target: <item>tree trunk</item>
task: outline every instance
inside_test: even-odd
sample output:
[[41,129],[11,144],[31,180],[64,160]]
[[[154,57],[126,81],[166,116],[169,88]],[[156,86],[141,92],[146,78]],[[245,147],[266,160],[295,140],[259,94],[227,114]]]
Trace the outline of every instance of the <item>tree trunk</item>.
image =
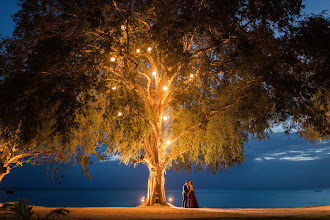
[[3,178],[6,174],[4,173],[0,173],[0,184]]
[[0,163],[0,182],[1,182],[4,176],[10,173],[10,168],[6,166],[5,167],[3,163]]
[[149,167],[148,166],[149,170],[148,189],[147,198],[144,204],[144,205],[149,206],[151,206],[155,204],[167,205],[165,194],[165,187],[164,189],[165,181],[165,175],[164,177],[166,165],[165,167],[157,165],[159,166],[155,167]]

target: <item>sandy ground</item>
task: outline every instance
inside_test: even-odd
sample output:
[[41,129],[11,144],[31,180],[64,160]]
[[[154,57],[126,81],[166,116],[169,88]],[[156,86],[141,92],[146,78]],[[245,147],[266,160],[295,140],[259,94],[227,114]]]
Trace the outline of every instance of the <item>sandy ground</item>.
[[[85,208],[65,207],[70,211],[70,215],[62,219],[82,219],[80,220],[95,219],[290,219],[294,220],[299,219],[330,219],[330,205],[328,206],[307,207],[280,209],[221,209],[209,208],[189,209],[185,209],[172,206],[170,207],[134,207],[130,208],[118,207],[107,207]],[[38,214],[41,218],[55,208],[50,208],[38,206],[34,206],[33,211]],[[16,219],[12,212],[4,210],[0,210],[0,219]],[[34,215],[35,219],[36,215]]]

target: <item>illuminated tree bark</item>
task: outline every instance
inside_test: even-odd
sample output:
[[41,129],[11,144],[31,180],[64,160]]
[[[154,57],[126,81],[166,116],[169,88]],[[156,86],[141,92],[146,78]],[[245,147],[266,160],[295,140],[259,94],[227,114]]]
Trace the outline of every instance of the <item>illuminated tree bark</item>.
[[165,167],[159,165],[155,167],[147,167],[149,168],[148,189],[147,197],[145,203],[145,205],[149,206],[158,203],[162,205],[166,205],[165,187],[165,177],[164,175],[165,171]]
[[[48,161],[49,163],[51,156],[52,158],[53,153],[52,153],[45,151],[42,153],[38,152],[30,153],[12,154],[8,154],[7,157],[4,151],[0,153],[0,183],[4,177],[9,174],[12,168],[15,167],[19,166],[23,166],[24,163],[28,163],[34,165],[39,165],[44,164]],[[48,155],[45,154],[49,153],[48,154]]]
[[11,173],[10,172],[10,168],[6,166],[0,161],[0,184],[2,180],[7,174]]
[[158,203],[162,205],[166,205],[165,188],[165,171],[167,166],[169,162],[168,158],[168,144],[164,140],[163,136],[163,132],[162,132],[164,124],[162,120],[163,113],[163,109],[160,104],[159,111],[155,110],[157,116],[158,122],[155,123],[154,132],[153,132],[155,140],[151,140],[149,144],[145,144],[144,148],[146,152],[143,156],[142,162],[146,163],[149,171],[148,186],[148,191],[146,200],[144,204],[148,206]]

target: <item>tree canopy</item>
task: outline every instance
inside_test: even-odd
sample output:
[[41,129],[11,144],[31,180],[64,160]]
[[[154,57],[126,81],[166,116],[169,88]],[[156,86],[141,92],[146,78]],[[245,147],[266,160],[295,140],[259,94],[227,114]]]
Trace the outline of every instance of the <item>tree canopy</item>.
[[308,140],[329,139],[329,18],[318,16],[302,19],[300,13],[303,6],[301,0],[220,0],[155,0],[124,0],[120,1],[96,0],[21,0],[22,8],[14,17],[17,25],[12,38],[3,40],[1,61],[4,67],[2,71],[1,100],[6,100],[1,107],[1,124],[10,132],[19,130],[18,137],[23,146],[59,146],[63,151],[75,153],[78,145],[85,156],[97,152],[97,148],[107,143],[107,153],[118,156],[125,163],[146,163],[150,172],[146,205],[153,205],[158,194],[160,203],[166,203],[164,189],[164,173],[167,167],[190,170],[195,163],[199,169],[214,172],[244,161],[244,146],[250,138],[264,139],[273,126],[282,123],[288,132],[294,129]]

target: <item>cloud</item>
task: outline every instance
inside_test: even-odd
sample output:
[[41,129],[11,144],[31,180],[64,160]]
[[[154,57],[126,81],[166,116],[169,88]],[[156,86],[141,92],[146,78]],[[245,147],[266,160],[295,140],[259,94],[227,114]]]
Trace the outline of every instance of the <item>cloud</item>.
[[282,153],[278,153],[268,154],[271,156],[278,156],[286,154],[286,152],[280,152]]
[[324,152],[325,151],[329,149],[327,148],[322,148],[324,149],[319,149],[315,150],[315,152],[320,153]]
[[[275,161],[289,161],[298,162],[309,161],[320,160],[330,158],[330,147],[326,147],[320,148],[320,146],[317,148],[311,148],[303,150],[290,150],[272,153],[264,153],[254,158],[254,161],[260,161],[258,162],[274,160]],[[300,145],[296,145],[296,147],[298,146]]]
[[104,162],[110,162],[119,161],[120,160],[119,156],[109,156],[104,160],[103,161],[101,160],[99,161],[103,163]]
[[292,157],[286,156],[287,157],[279,158],[280,160],[295,161],[306,161],[317,160],[321,158],[319,157],[312,157],[296,156]]
[[[272,132],[275,133],[284,133],[285,129],[285,127],[287,127],[291,124],[293,124],[292,120],[288,119],[290,120],[288,120],[283,123],[277,124],[279,125],[274,125],[271,129]],[[290,132],[297,132],[297,130],[293,128],[293,129],[290,130]]]
[[284,154],[289,153],[296,153],[301,154],[305,152],[302,151],[290,151],[286,152],[283,152]]
[[275,126],[272,128],[271,129],[273,133],[283,133],[284,131],[283,127],[281,126],[283,125],[277,125],[279,126]]
[[268,160],[274,160],[276,158],[270,157],[263,157],[263,159]]

